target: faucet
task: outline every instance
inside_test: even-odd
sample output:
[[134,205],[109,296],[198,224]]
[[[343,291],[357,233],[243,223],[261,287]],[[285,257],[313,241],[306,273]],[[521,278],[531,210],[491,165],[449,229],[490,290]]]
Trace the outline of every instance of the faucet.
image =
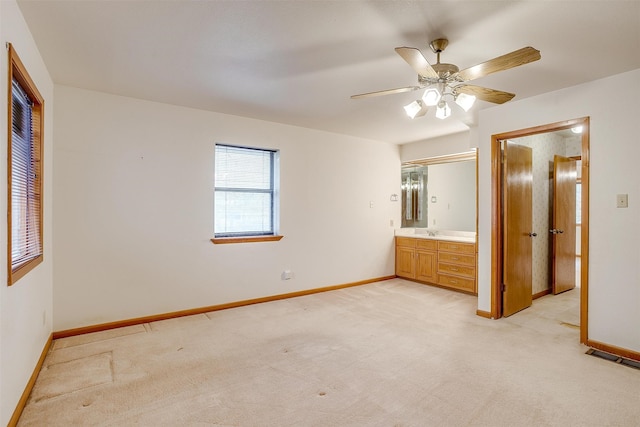
[[427,230],[428,237],[429,236],[433,237],[436,236],[437,232],[435,231]]

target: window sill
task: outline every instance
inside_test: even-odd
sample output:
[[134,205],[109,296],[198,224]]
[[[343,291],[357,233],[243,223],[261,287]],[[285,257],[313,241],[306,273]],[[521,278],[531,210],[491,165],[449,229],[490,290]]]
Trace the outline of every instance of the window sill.
[[284,236],[280,235],[274,235],[270,236],[258,236],[234,237],[214,238],[210,240],[215,244],[243,243],[264,242],[273,241],[277,241],[281,240]]
[[23,277],[37,266],[43,261],[43,256],[41,253],[40,255],[28,261],[21,265],[10,273],[8,279],[8,285],[11,286],[15,284],[19,279]]

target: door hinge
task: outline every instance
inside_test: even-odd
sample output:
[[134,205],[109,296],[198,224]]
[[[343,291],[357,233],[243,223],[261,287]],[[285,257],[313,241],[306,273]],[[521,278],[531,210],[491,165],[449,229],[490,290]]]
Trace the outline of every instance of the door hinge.
[[500,287],[500,291],[503,292],[507,291],[506,290],[506,284],[502,283]]

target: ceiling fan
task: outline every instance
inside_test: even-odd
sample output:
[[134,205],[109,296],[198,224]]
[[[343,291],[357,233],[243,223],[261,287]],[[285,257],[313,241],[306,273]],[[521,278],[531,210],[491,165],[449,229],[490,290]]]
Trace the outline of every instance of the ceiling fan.
[[472,106],[476,99],[499,104],[510,101],[516,94],[467,84],[466,82],[497,72],[502,71],[539,60],[541,56],[539,51],[531,47],[526,47],[492,59],[477,65],[461,70],[455,65],[440,62],[440,55],[448,45],[448,39],[441,38],[431,41],[429,46],[437,56],[437,63],[431,66],[419,49],[408,47],[398,47],[394,49],[418,74],[418,85],[359,94],[350,97],[354,99],[408,92],[422,89],[426,89],[421,99],[415,101],[405,107],[407,114],[412,118],[424,116],[430,106],[437,106],[436,117],[443,119],[450,115],[451,111],[445,99],[446,96],[452,97],[454,101],[466,111]]

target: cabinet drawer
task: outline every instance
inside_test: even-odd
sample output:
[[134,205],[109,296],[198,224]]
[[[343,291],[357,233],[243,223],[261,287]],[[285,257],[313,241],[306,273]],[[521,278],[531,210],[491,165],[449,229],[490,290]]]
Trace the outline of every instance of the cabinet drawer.
[[445,241],[438,241],[438,251],[455,252],[461,254],[475,254],[475,244],[471,243],[464,243]]
[[418,240],[414,238],[402,237],[396,237],[396,246],[400,246],[407,247],[415,248],[416,246],[416,240]]
[[423,239],[414,239],[416,240],[416,244],[418,249],[429,250],[433,250],[434,252],[437,248],[437,241],[435,240]]
[[455,253],[439,252],[438,257],[439,262],[445,262],[453,264],[465,265],[470,266],[475,266],[475,255],[463,255]]
[[475,292],[475,280],[473,279],[464,278],[446,275],[439,274],[438,279],[438,283],[441,285],[457,289],[476,293]]
[[472,278],[475,278],[475,267],[468,266],[464,266],[452,264],[440,263],[439,261],[438,266],[438,273],[443,273]]

